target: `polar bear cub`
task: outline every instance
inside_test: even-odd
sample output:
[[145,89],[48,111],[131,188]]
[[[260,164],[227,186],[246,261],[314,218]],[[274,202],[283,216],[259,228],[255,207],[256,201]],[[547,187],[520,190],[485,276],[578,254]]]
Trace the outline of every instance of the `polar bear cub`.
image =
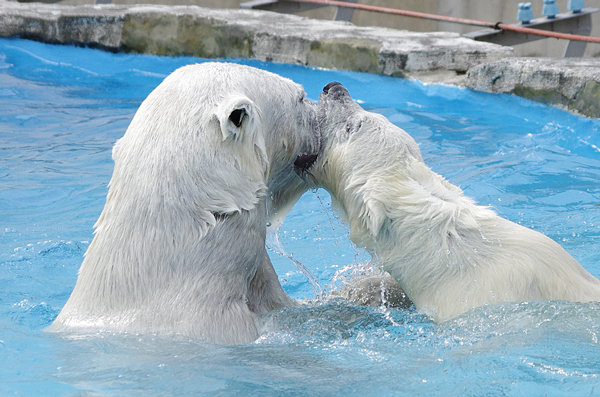
[[296,162],[297,172],[329,192],[350,225],[350,238],[354,243],[367,249],[398,282],[410,299],[438,322],[450,319],[476,307],[510,301],[549,299],[583,302],[600,300],[600,281],[595,278],[553,240],[539,233],[499,217],[490,208],[478,206],[457,187],[448,182],[425,165],[417,144],[408,134],[381,116],[364,110],[352,100],[347,90],[340,83],[329,83],[320,96],[317,113],[322,139],[322,149],[315,162],[314,156],[300,156]]
[[56,331],[122,331],[135,333],[178,334],[224,344],[248,343],[259,337],[253,319],[267,311],[294,303],[282,289],[265,249],[266,223],[280,221],[308,186],[294,173],[293,164],[298,155],[315,153],[320,149],[315,121],[315,104],[307,100],[301,86],[285,78],[247,66],[223,63],[205,63],[182,67],[171,74],[144,100],[123,137],[113,146],[114,167],[105,206],[95,226],[95,236],[85,255],[74,291],[49,330]]

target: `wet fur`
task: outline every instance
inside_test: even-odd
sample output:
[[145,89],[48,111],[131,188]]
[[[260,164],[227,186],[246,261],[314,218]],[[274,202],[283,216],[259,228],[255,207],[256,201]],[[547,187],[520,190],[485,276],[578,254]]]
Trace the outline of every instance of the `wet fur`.
[[298,155],[318,151],[318,138],[315,134],[315,105],[306,100],[302,87],[277,75],[246,66],[218,63],[185,66],[166,78],[141,105],[125,134],[113,148],[114,170],[105,206],[95,226],[95,236],[85,255],[73,293],[49,330],[76,332],[117,331],[158,334],[178,334],[224,344],[248,343],[259,337],[254,321],[259,314],[294,303],[283,291],[265,249],[266,222],[279,223],[308,186],[293,172],[293,162]]
[[323,142],[322,150],[315,164],[301,174],[316,185],[323,187],[333,196],[335,204],[350,224],[352,241],[368,250],[398,282],[415,305],[428,313],[438,322],[450,319],[473,308],[488,304],[537,299],[551,299],[581,302],[600,301],[600,282],[590,274],[558,244],[542,234],[501,218],[490,208],[478,205],[463,194],[462,190],[431,170],[423,161],[417,144],[408,134],[378,114],[367,112],[354,102],[342,85],[327,86],[318,103],[318,119]]

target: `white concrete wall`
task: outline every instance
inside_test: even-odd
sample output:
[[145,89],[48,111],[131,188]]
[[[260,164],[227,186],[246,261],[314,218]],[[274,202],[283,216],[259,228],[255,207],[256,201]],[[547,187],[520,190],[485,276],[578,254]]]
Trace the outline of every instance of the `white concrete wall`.
[[[542,17],[543,0],[438,0],[437,13],[445,15],[456,16],[492,22],[517,23],[516,18],[519,3],[525,1],[531,1],[535,18]],[[526,44],[515,46],[516,54],[520,56],[562,57],[567,44],[566,40],[545,39]],[[438,30],[449,30],[463,33],[480,29],[467,26],[444,23],[438,23]],[[600,44],[589,43],[586,49],[585,57],[600,57]],[[593,27],[592,36],[600,37],[600,12],[592,15]],[[568,0],[556,0],[561,13],[567,11]],[[586,0],[586,7],[600,8],[600,0]]]
[[[359,0],[359,3],[394,8],[486,21],[490,22],[517,23],[518,2],[531,1],[535,18],[542,17],[543,0]],[[352,22],[360,26],[369,26],[374,25],[416,31],[450,31],[464,33],[482,29],[478,27],[395,16],[362,11],[356,11]],[[562,57],[568,41],[553,39],[545,39],[529,43],[515,46],[517,56],[523,56]],[[588,44],[586,50],[585,57],[600,57],[600,44]],[[593,36],[600,37],[600,12],[593,15]],[[568,0],[556,0],[561,12],[567,12],[567,6]],[[600,0],[586,0],[587,7],[600,8]]]

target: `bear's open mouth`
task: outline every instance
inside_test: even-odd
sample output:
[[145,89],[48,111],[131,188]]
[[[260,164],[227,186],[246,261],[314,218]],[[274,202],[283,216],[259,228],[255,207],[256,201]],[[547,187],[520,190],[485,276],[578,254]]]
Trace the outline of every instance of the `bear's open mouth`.
[[317,160],[318,154],[312,154],[305,153],[298,155],[294,163],[294,168],[297,174],[302,175],[306,174],[311,167],[315,162]]

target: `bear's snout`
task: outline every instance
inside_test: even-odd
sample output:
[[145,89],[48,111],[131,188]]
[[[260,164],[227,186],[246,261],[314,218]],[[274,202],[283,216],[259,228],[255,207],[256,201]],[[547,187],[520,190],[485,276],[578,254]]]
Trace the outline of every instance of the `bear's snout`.
[[348,91],[341,83],[337,82],[329,82],[323,89],[323,93],[320,95],[323,95],[335,98],[339,98],[347,96],[349,97],[350,96]]
[[337,82],[330,82],[323,88],[323,92],[327,94],[331,88],[338,86],[343,86],[341,83]]
[[296,159],[294,163],[294,168],[297,174],[302,175],[306,173],[316,161],[318,156],[317,154],[308,154],[304,153],[299,155]]

